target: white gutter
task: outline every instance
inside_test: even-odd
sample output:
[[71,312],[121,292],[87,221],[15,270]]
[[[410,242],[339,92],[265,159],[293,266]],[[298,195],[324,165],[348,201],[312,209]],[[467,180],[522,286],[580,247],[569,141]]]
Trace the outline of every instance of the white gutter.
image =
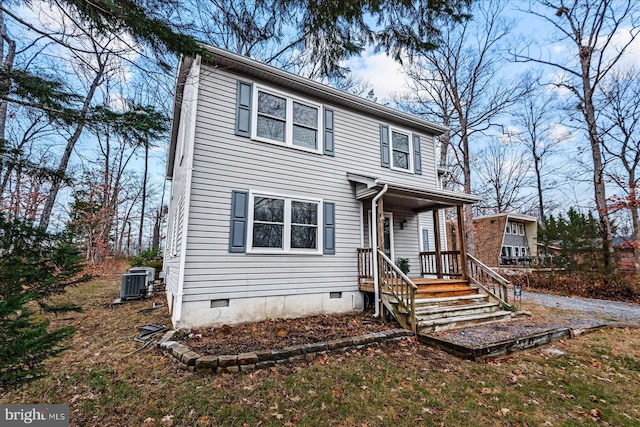
[[378,221],[377,216],[377,201],[388,191],[388,184],[384,184],[384,186],[380,192],[372,199],[372,212],[371,219],[373,224],[371,224],[372,230],[372,251],[373,263],[374,285],[374,302],[375,308],[374,317],[379,317],[380,313],[379,310],[380,298],[379,285],[378,264],[377,249],[378,251],[377,242],[377,225]]

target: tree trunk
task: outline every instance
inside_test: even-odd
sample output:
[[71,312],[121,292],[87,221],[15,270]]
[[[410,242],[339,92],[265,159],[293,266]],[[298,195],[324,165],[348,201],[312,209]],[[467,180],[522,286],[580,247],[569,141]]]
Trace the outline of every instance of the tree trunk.
[[[12,67],[14,62],[16,45],[14,40],[10,39],[7,34],[4,19],[4,14],[0,11],[0,65],[5,71],[9,71]],[[6,130],[6,123],[8,107],[8,102],[3,99],[0,99],[0,138],[3,142],[0,145],[4,145]],[[1,201],[10,175],[10,170],[7,170],[0,186],[0,199]],[[2,150],[0,150],[0,171],[3,171],[4,158]],[[10,81],[0,81],[0,85],[3,87],[10,88]],[[6,56],[5,54],[5,42],[7,46]],[[2,5],[4,1],[0,0],[0,5]]]
[[602,161],[601,145],[597,130],[595,109],[593,102],[593,89],[590,82],[590,71],[591,55],[581,53],[582,76],[584,108],[583,113],[587,124],[593,164],[593,178],[595,201],[599,218],[602,243],[603,260],[605,269],[613,269],[613,263],[612,231],[607,208],[605,183],[604,178],[604,167]]
[[628,179],[630,200],[629,201],[631,212],[633,240],[633,249],[635,273],[640,275],[640,247],[637,245],[640,245],[640,222],[638,210],[639,208],[639,202],[637,198],[637,186],[634,171],[630,169]]
[[[463,120],[462,123],[461,141],[463,154],[463,165],[464,187],[464,192],[471,195],[471,176],[469,152],[469,142],[466,127]],[[465,233],[465,239],[467,243],[467,253],[474,256],[474,249],[475,241],[473,233],[473,218],[472,205],[467,203],[464,207]]]
[[152,249],[155,253],[159,248],[160,236],[161,214],[161,209],[157,211],[156,211],[154,224],[153,228],[152,245]]
[[83,131],[86,123],[86,116],[92,101],[94,95],[103,77],[107,61],[99,60],[99,66],[93,81],[90,87],[84,102],[79,121],[74,132],[67,142],[63,155],[61,159],[54,178],[51,184],[51,188],[48,196],[45,202],[41,216],[39,226],[45,229],[48,227],[53,207],[65,176],[70,158],[75,146]]
[[539,218],[541,224],[546,224],[546,217],[544,211],[543,192],[541,180],[540,159],[534,155],[534,166],[536,177],[536,183],[538,196],[538,200]]
[[147,183],[148,168],[149,148],[148,142],[144,145],[145,151],[145,158],[143,180],[142,194],[141,207],[141,212],[140,225],[138,239],[138,249],[140,253],[142,251],[143,229],[144,225],[145,209],[146,205]]

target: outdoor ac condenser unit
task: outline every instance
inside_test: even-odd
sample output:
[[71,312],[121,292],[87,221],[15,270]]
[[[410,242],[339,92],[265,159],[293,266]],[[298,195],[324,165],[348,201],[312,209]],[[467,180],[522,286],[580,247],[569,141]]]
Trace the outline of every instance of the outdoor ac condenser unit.
[[147,282],[149,283],[153,283],[155,279],[155,268],[151,267],[134,267],[129,269],[128,273],[143,273],[147,274]]
[[148,277],[146,272],[142,272],[138,273],[131,273],[123,274],[122,279],[120,296],[121,300],[134,299],[143,298],[146,294],[147,277]]

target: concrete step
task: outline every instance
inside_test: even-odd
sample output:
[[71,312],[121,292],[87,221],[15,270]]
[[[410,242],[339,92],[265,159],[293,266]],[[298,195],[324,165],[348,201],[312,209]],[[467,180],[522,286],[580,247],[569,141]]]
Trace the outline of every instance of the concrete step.
[[433,320],[443,318],[448,318],[488,313],[495,312],[500,310],[499,304],[496,302],[477,302],[473,301],[466,304],[461,304],[446,306],[434,306],[422,307],[416,310],[416,316],[421,320]]
[[512,312],[500,310],[495,312],[478,314],[465,316],[460,316],[437,319],[429,320],[418,320],[418,330],[420,334],[425,334],[453,329],[480,324],[492,323],[509,320],[512,318]]

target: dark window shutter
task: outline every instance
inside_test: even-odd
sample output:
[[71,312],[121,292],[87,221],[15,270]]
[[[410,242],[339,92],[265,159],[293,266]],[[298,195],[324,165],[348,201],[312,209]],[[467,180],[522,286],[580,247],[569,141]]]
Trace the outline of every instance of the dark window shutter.
[[323,136],[324,145],[323,154],[331,156],[334,156],[334,114],[333,110],[328,109],[324,109],[324,138]]
[[421,156],[420,137],[417,135],[413,135],[413,139],[414,161],[414,172],[417,174],[422,174],[422,160]]
[[335,203],[331,202],[324,202],[323,209],[323,254],[330,255],[335,255]]
[[237,90],[236,126],[235,133],[240,136],[251,137],[251,115],[252,93],[252,84],[240,81],[238,81]]
[[231,222],[230,229],[229,252],[238,253],[246,253],[247,218],[249,195],[247,191],[239,191],[235,190],[232,191]]
[[389,130],[388,126],[384,125],[380,125],[380,146],[381,166],[386,168],[390,168],[389,135]]

